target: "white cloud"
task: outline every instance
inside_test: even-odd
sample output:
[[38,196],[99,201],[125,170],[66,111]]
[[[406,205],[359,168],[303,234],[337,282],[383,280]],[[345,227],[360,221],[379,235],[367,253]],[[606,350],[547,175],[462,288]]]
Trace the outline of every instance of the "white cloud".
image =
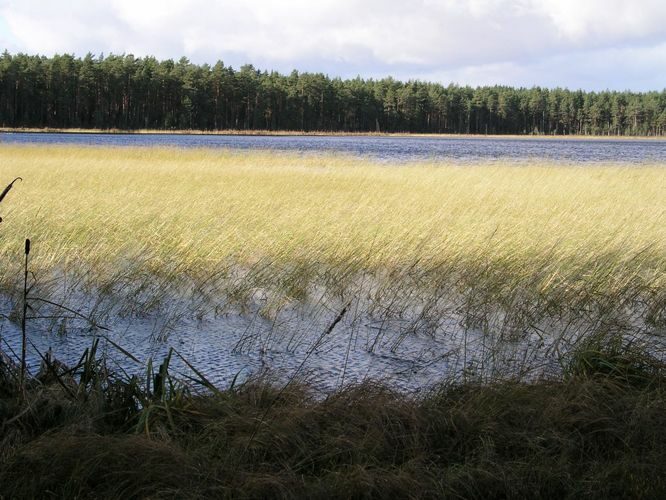
[[601,42],[614,40],[639,39],[657,35],[663,38],[666,32],[666,3],[661,0],[643,0],[639,1],[615,0],[535,0],[535,6],[543,12],[553,23],[563,37],[585,43],[597,40]]
[[[492,75],[506,79],[505,71],[515,75],[544,69],[556,76],[549,63],[564,57],[565,74],[573,77],[577,72],[566,61],[575,61],[581,72],[594,65],[594,59],[615,49],[621,67],[625,57],[640,58],[666,41],[666,3],[662,0],[417,0],[410,2],[391,0],[263,0],[242,2],[227,0],[71,0],[66,5],[48,0],[0,0],[0,15],[12,37],[14,48],[33,53],[73,52],[77,54],[109,52],[177,58],[184,55],[197,62],[215,62],[218,58],[236,65],[249,61],[259,67],[287,71],[293,68],[326,72],[341,76],[391,74],[416,77],[420,75],[451,75],[465,80],[460,83],[483,83]],[[664,76],[660,69],[644,65],[636,81],[648,81]],[[605,86],[601,80],[590,83],[598,87]],[[603,73],[598,79],[606,79],[613,73]],[[563,78],[561,85],[576,86]],[[532,78],[538,84],[540,76],[535,72]],[[631,48],[631,54],[621,51]]]
[[[418,79],[430,81],[455,82],[472,82],[479,85],[504,85],[530,87],[537,85],[553,88],[567,86],[574,89],[581,88],[589,90],[624,90],[628,89],[643,90],[659,90],[666,89],[666,42],[654,47],[641,48],[604,49],[555,55],[524,63],[506,62],[466,66],[443,71],[430,71],[417,74]],[[398,75],[404,78],[408,75]]]

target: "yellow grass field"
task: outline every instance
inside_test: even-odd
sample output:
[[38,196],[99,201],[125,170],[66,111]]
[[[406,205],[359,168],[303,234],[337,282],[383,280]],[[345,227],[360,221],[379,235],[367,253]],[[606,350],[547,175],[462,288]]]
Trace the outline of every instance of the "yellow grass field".
[[458,295],[499,304],[539,303],[542,308],[594,301],[622,307],[639,297],[657,320],[663,316],[666,281],[666,167],[662,165],[628,166],[481,165],[463,166],[441,164],[383,165],[348,157],[154,148],[46,147],[0,145],[0,182],[7,183],[17,176],[23,177],[0,206],[2,274],[6,289],[19,283],[24,237],[33,241],[32,268],[43,281],[54,275],[101,289],[150,285],[164,294],[188,287],[228,296],[236,293],[249,298],[257,287],[270,288],[287,300],[304,298],[312,286],[323,286],[343,295],[353,293],[350,283],[369,275],[381,290],[455,290]]

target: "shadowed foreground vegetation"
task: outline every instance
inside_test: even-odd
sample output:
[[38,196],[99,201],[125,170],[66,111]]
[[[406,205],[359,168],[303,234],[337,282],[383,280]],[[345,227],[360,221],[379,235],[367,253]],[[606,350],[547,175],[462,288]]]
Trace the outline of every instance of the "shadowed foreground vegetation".
[[155,383],[147,387],[134,378],[116,378],[104,370],[104,364],[88,353],[74,378],[55,366],[30,382],[22,395],[10,364],[0,364],[0,498],[29,498],[49,496],[64,498],[208,498],[212,497],[319,498],[506,498],[654,498],[666,496],[666,367],[648,355],[610,341],[586,346],[567,359],[567,369],[560,379],[527,384],[507,382],[481,385],[445,384],[423,396],[406,396],[372,383],[346,388],[324,398],[315,396],[303,382],[280,387],[260,379],[222,391],[212,390],[197,394],[170,376],[165,368],[148,378]]

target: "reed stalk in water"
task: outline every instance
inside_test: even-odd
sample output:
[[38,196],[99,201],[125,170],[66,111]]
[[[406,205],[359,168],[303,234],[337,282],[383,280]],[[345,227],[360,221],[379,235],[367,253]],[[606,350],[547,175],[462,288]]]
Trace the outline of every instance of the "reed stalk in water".
[[[355,298],[353,309],[379,325],[398,319],[410,323],[404,331],[440,336],[443,318],[453,318],[465,328],[489,332],[504,339],[527,329],[535,335],[544,328],[558,336],[604,324],[653,330],[666,323],[666,170],[663,165],[616,166],[612,165],[574,166],[535,163],[527,165],[461,165],[445,164],[380,165],[367,160],[339,156],[144,148],[33,147],[4,145],[0,147],[0,172],[18,171],[32,179],[12,209],[13,224],[4,228],[0,252],[10,264],[23,234],[33,235],[40,242],[31,256],[31,267],[47,284],[52,277],[61,291],[70,286],[85,292],[100,315],[110,307],[122,315],[159,313],[162,318],[181,315],[169,305],[176,300],[189,301],[192,314],[201,315],[258,309],[260,315],[271,321],[294,304],[312,303],[324,311],[337,307],[340,297]],[[18,270],[10,265],[0,269],[0,285],[6,291],[21,290],[15,278]],[[383,340],[383,328],[376,335]]]

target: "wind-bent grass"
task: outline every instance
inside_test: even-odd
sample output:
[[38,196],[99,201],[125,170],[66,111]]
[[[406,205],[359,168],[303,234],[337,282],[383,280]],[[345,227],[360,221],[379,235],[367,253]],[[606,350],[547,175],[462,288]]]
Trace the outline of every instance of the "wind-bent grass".
[[11,179],[20,174],[25,180],[6,206],[0,251],[5,289],[11,288],[19,263],[16,256],[26,235],[34,240],[33,268],[45,283],[50,275],[106,296],[130,303],[132,312],[147,312],[159,302],[175,295],[204,298],[205,304],[248,304],[261,289],[275,309],[290,301],[304,301],[321,289],[331,297],[362,300],[371,314],[405,314],[408,310],[439,317],[445,309],[461,314],[470,325],[532,323],[574,312],[591,316],[639,315],[650,324],[663,324],[666,299],[666,170],[663,165],[620,166],[489,165],[461,166],[440,164],[384,165],[350,157],[152,148],[48,147],[0,146],[0,178]]
[[[24,237],[33,240],[32,267],[44,292],[89,294],[113,302],[122,313],[151,312],[173,299],[187,298],[198,312],[261,302],[268,315],[290,303],[325,301],[350,304],[348,316],[409,319],[414,332],[438,333],[446,316],[482,331],[486,357],[529,358],[537,350],[555,352],[562,369],[554,381],[532,377],[527,385],[490,378],[490,384],[476,385],[476,377],[449,384],[417,398],[368,384],[340,389],[322,401],[297,382],[280,388],[253,382],[199,396],[170,379],[166,368],[143,385],[136,377],[116,378],[86,350],[90,376],[30,379],[26,394],[19,397],[11,362],[0,359],[0,498],[32,498],[46,491],[62,497],[120,497],[148,495],[202,498],[221,496],[282,497],[562,497],[664,497],[666,368],[656,349],[623,341],[629,336],[662,331],[666,325],[666,169],[662,165],[629,167],[378,165],[359,159],[200,150],[0,146],[0,178],[24,177],[3,204],[0,250],[3,291],[12,294],[19,280]],[[525,342],[511,352],[515,331],[519,340],[541,335],[542,344]]]

